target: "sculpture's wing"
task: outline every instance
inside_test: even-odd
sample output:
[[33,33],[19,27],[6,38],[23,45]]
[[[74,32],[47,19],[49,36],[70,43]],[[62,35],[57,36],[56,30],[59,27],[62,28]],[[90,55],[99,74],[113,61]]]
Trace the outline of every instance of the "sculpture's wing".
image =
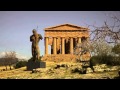
[[42,40],[43,38],[41,34],[38,34],[40,39]]
[[34,41],[32,39],[33,35],[30,36],[30,41]]

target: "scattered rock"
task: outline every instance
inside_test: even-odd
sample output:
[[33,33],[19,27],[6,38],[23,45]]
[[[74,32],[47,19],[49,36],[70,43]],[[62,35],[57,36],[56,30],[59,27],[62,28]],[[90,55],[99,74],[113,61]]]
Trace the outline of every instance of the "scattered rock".
[[53,68],[56,69],[60,68],[60,65],[57,65]]
[[110,68],[106,68],[106,69],[103,70],[105,71],[111,71],[111,69]]
[[41,71],[37,69],[33,69],[32,72],[32,73],[36,73]]
[[65,64],[63,64],[59,67],[67,67],[67,65]]
[[54,68],[54,69],[58,69],[62,67],[63,68],[69,68],[71,66],[66,64],[60,64],[62,65],[56,65]]
[[112,66],[111,68],[107,68],[107,65],[106,64],[103,64],[99,65],[93,66],[94,71],[97,72],[112,71],[114,71],[119,69],[119,66]]
[[106,64],[102,64],[98,66],[101,66],[99,67],[103,69],[107,68],[107,65]]
[[118,70],[120,68],[118,66],[114,66],[110,69],[113,71]]
[[80,67],[75,66],[77,67],[73,67],[71,71],[73,73],[86,74],[86,69],[79,66]]
[[54,69],[51,68],[46,71],[47,74],[54,73]]
[[90,68],[87,68],[86,71],[86,73],[92,73],[94,71]]
[[94,66],[93,65],[94,72],[104,72],[104,69],[103,69],[98,65]]
[[73,73],[79,73],[81,71],[77,68],[73,69],[70,71]]
[[80,74],[86,74],[86,70],[87,69],[83,68],[80,70]]
[[104,72],[104,69],[95,69],[97,70],[93,70],[96,72]]

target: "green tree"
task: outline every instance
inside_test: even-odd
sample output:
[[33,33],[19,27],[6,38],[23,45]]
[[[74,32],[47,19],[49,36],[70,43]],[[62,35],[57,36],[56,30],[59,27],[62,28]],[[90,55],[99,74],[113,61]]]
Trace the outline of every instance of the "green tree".
[[27,61],[19,61],[19,63],[18,61],[14,67],[15,69],[23,67],[27,65]]

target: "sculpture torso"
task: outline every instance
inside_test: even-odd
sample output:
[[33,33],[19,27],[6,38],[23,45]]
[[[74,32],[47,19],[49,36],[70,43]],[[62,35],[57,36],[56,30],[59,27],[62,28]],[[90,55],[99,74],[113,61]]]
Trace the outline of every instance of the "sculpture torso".
[[38,35],[32,35],[30,38],[31,43],[32,41],[32,45],[33,47],[37,45],[38,45],[40,38],[40,34],[36,34]]

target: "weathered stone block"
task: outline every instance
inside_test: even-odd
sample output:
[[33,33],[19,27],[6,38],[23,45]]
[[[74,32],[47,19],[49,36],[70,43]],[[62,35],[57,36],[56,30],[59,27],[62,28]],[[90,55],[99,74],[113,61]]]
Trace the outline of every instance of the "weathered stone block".
[[36,61],[36,62],[32,60],[29,60],[27,63],[27,70],[32,70],[38,68],[46,68],[46,62]]

